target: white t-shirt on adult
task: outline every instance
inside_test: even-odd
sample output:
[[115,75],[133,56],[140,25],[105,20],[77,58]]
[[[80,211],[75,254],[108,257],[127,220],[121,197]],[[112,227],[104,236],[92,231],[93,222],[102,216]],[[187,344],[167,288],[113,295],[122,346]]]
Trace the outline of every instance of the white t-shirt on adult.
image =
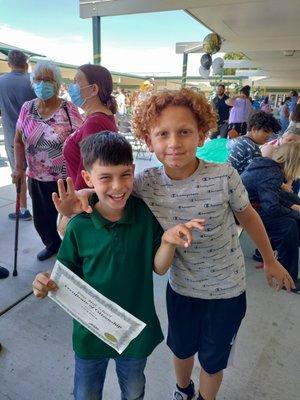
[[125,95],[122,93],[121,93],[117,95],[116,98],[118,110],[118,112],[120,115],[124,115],[125,113]]

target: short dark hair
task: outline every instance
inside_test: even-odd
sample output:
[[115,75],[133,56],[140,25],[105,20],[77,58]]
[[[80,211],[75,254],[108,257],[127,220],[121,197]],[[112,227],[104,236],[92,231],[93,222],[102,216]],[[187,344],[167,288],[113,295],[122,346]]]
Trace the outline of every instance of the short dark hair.
[[225,85],[222,83],[218,83],[217,87],[218,86],[219,88],[219,86],[223,87],[224,91],[225,89]]
[[290,92],[293,97],[296,96],[294,97],[298,97],[298,92],[295,90],[291,90],[291,92]]
[[26,54],[19,50],[10,50],[8,54],[8,63],[12,66],[14,67],[25,68],[27,63],[27,59]]
[[247,125],[248,131],[252,131],[250,130],[255,129],[257,130],[262,129],[266,131],[271,131],[275,133],[281,130],[281,125],[271,113],[267,113],[263,111],[258,111],[253,113],[252,113],[249,118]]
[[265,96],[263,102],[264,104],[268,104],[269,102],[269,96]]
[[81,155],[84,167],[86,170],[90,170],[95,162],[98,162],[102,165],[129,165],[133,164],[133,159],[132,148],[129,142],[120,134],[108,131],[104,131],[89,136],[80,143]]

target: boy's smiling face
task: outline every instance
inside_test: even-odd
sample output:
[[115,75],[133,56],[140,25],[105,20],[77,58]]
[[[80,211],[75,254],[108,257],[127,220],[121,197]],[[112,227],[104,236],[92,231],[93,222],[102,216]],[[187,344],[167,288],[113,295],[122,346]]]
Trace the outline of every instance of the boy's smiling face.
[[154,152],[159,160],[164,165],[166,173],[170,178],[177,179],[185,179],[194,173],[198,165],[198,161],[195,156],[197,147],[203,145],[205,137],[199,130],[196,119],[188,107],[180,106],[174,106],[172,105],[165,108],[150,129],[150,133],[146,137],[146,142],[150,151]]
[[96,206],[97,210],[107,219],[112,220],[117,220],[121,218],[127,201],[133,189],[134,171],[134,165],[101,165],[98,161],[92,165],[91,171],[82,171],[82,175],[87,185],[94,188],[99,200]]

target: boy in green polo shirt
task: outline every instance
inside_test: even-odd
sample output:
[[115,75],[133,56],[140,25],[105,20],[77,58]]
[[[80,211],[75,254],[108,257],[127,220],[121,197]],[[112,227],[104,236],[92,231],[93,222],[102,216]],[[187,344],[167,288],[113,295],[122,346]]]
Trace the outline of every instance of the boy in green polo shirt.
[[[78,322],[74,320],[73,335],[73,346],[75,354],[74,396],[76,400],[88,400],[101,399],[106,370],[109,361],[112,357],[116,362],[116,368],[123,400],[138,400],[144,398],[145,378],[144,373],[147,357],[163,339],[159,321],[155,311],[153,295],[153,269],[161,275],[171,264],[176,246],[188,247],[192,242],[191,228],[203,229],[202,220],[195,220],[173,227],[164,233],[161,227],[147,206],[142,200],[132,196],[134,168],[131,145],[120,135],[109,132],[103,132],[89,137],[82,143],[81,150],[85,169],[82,173],[87,185],[96,189],[90,203],[93,209],[92,214],[80,213],[69,222],[57,259],[79,276],[91,286],[139,319],[147,324],[138,337],[134,339],[121,355],[99,339]],[[37,275],[33,283],[34,294],[38,297],[45,297],[48,291],[57,288],[47,272]]]

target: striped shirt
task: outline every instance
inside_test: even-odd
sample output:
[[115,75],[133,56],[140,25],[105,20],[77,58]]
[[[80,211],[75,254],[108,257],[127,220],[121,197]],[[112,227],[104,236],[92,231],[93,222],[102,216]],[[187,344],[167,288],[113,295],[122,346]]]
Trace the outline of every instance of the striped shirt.
[[245,289],[245,269],[243,255],[240,246],[233,211],[241,212],[248,206],[249,202],[247,193],[238,174],[230,165],[206,163],[201,159],[197,170],[189,178],[182,180],[172,180],[166,174],[163,167],[146,169],[135,178],[135,193],[144,200],[160,223],[164,230],[196,218],[205,218],[205,232],[193,230],[194,243],[187,249],[177,247],[169,278],[170,284],[174,291],[185,296],[207,299],[229,298],[239,296]]

